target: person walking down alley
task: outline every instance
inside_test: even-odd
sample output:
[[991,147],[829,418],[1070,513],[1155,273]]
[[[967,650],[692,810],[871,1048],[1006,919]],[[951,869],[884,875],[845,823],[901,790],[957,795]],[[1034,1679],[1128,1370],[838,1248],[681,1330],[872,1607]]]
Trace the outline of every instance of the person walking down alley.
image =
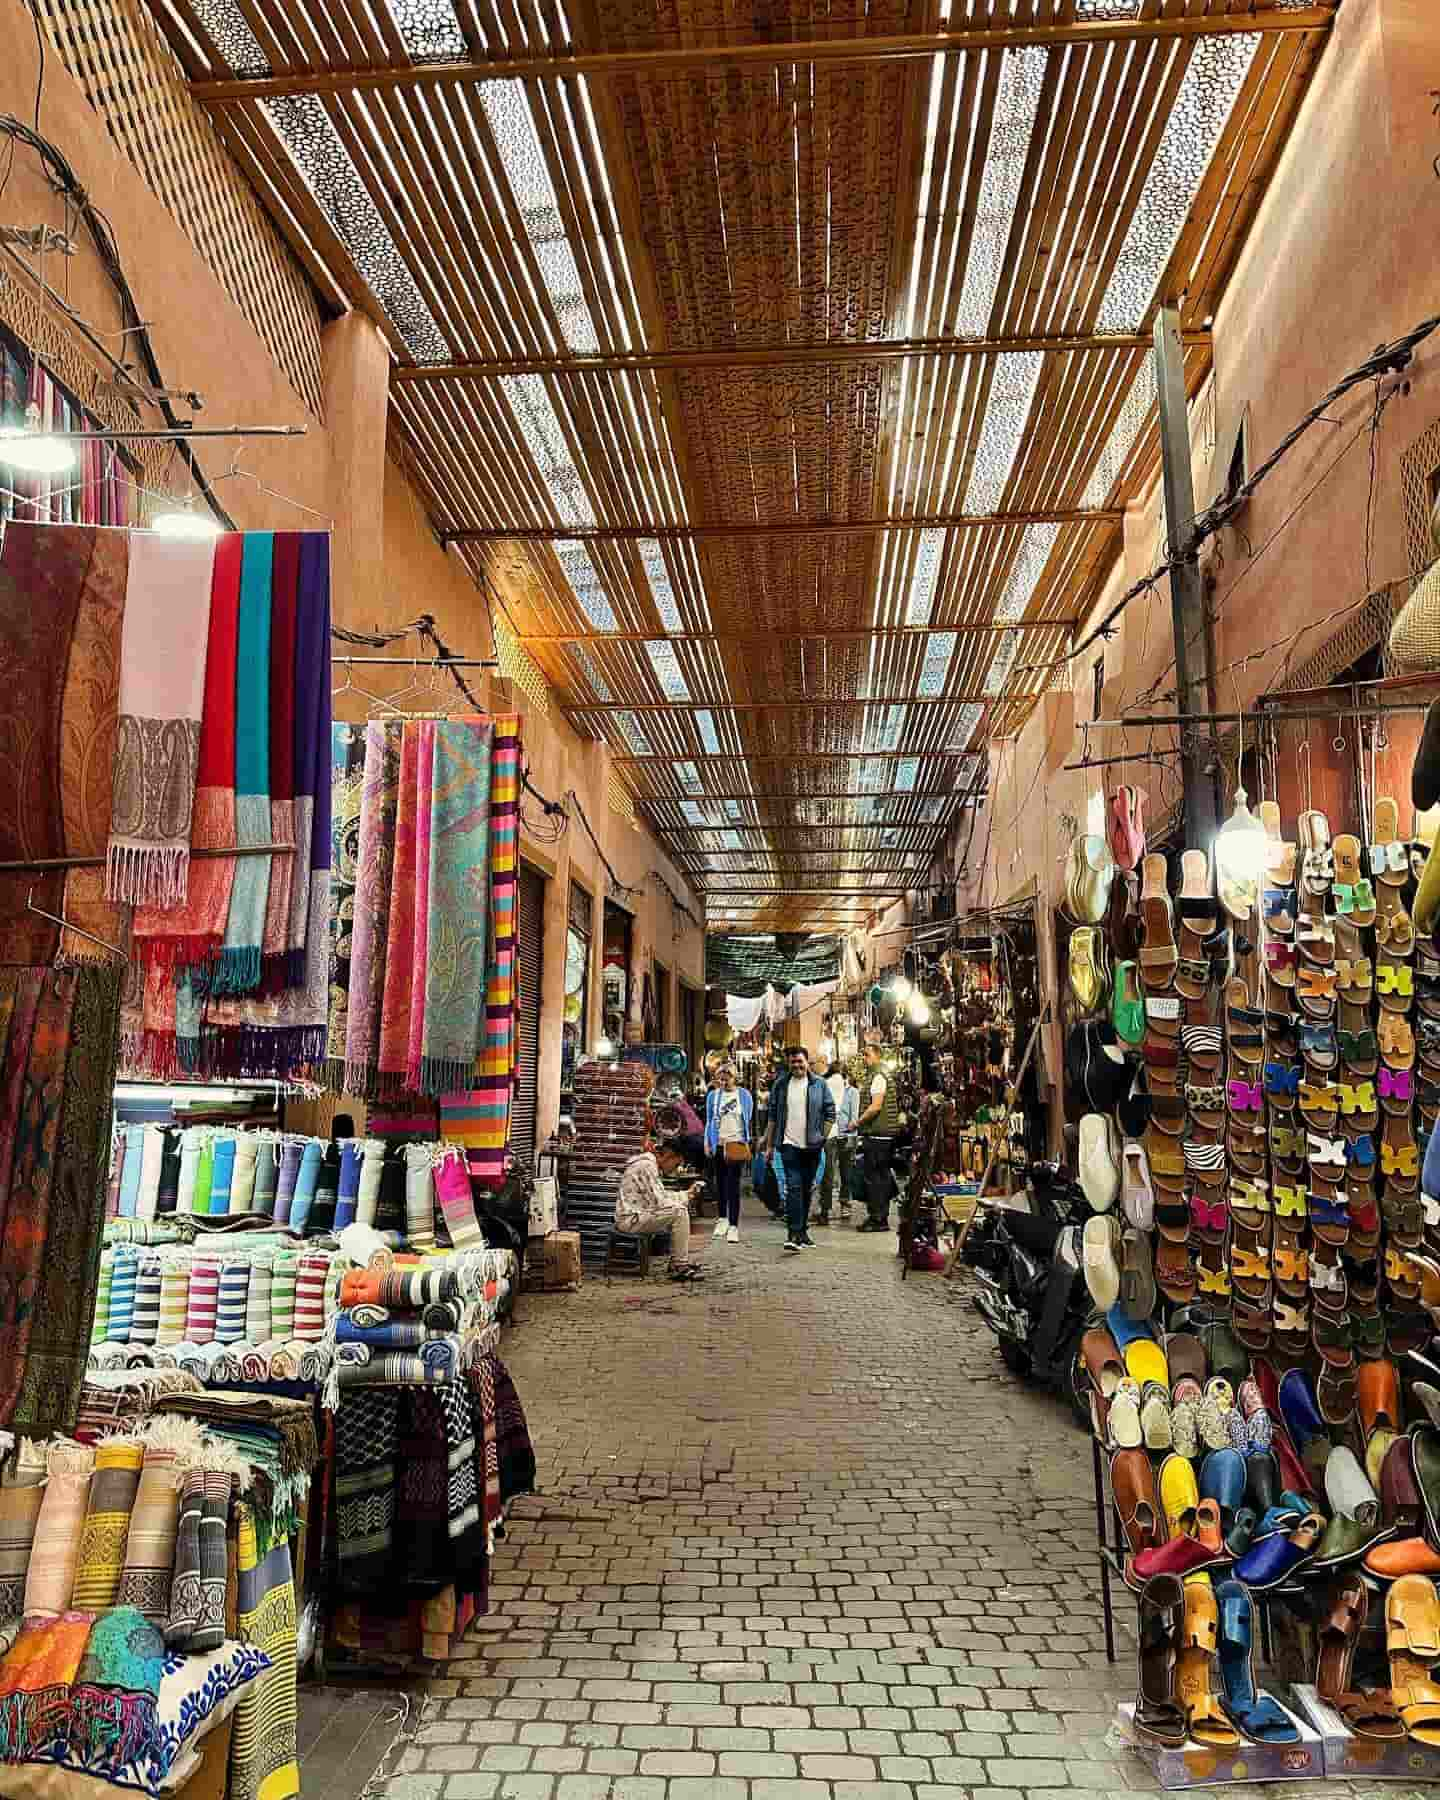
[[827,1084],[810,1070],[808,1053],[798,1045],[787,1052],[788,1072],[777,1079],[771,1092],[768,1122],[760,1150],[768,1157],[773,1148],[778,1148],[784,1178],[788,1235],[785,1250],[791,1253],[814,1246],[807,1229],[812,1192],[828,1132],[836,1117],[835,1100]]
[[864,1107],[857,1122],[867,1217],[856,1227],[859,1232],[888,1231],[892,1180],[890,1169],[894,1141],[899,1129],[898,1097],[894,1077],[885,1070],[882,1046],[872,1042],[865,1046],[866,1080]]
[[738,1241],[742,1176],[749,1159],[754,1100],[749,1091],[738,1087],[735,1067],[727,1062],[718,1069],[716,1083],[709,1091],[706,1104],[705,1149],[712,1162],[717,1185],[718,1215],[714,1237],[725,1237],[731,1243]]
[[670,1233],[669,1279],[677,1281],[696,1281],[704,1279],[703,1269],[689,1256],[690,1230],[690,1203],[704,1193],[704,1182],[695,1183],[685,1194],[665,1188],[654,1149],[649,1147],[626,1162],[622,1172],[615,1207],[615,1229],[623,1234]]
[[859,1093],[849,1082],[842,1064],[837,1060],[832,1064],[823,1054],[816,1057],[814,1070],[826,1083],[836,1104],[836,1118],[827,1136],[816,1218],[816,1224],[828,1225],[838,1189],[839,1209],[841,1220],[849,1218],[852,1208],[850,1187],[854,1149],[853,1136],[859,1109]]

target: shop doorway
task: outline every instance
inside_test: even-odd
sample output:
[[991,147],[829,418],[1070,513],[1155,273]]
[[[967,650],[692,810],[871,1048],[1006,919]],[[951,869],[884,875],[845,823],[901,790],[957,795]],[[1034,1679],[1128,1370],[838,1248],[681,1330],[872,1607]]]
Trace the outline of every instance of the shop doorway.
[[594,920],[594,898],[573,879],[570,884],[565,967],[565,991],[563,1005],[561,1077],[562,1111],[573,1092],[575,1068],[579,1057],[589,1046],[589,992]]
[[655,1027],[653,1042],[661,1043],[669,1042],[669,1013],[670,971],[657,960],[654,965],[655,999],[654,1005]]
[[543,926],[546,882],[531,866],[522,863],[519,872],[517,934],[517,958],[519,979],[516,1074],[511,1117],[510,1148],[521,1168],[533,1172],[537,1136],[539,1039],[543,966]]
[[607,899],[604,903],[602,957],[602,1034],[617,1048],[624,1043],[632,976],[633,918],[626,910]]

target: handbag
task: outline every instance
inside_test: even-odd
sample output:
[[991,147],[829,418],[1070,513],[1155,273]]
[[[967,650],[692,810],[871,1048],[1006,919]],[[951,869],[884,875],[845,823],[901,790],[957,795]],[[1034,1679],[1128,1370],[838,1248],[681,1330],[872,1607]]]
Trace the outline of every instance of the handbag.
[[723,1147],[723,1159],[729,1163],[744,1163],[750,1160],[751,1154],[749,1147],[744,1141],[728,1141]]

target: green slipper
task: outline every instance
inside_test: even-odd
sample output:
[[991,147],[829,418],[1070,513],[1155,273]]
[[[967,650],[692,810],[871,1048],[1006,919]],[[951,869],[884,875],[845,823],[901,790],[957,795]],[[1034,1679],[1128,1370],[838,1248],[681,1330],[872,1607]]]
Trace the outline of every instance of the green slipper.
[[1145,1037],[1146,1025],[1143,1001],[1139,993],[1136,965],[1133,961],[1123,961],[1116,965],[1113,981],[1112,1022],[1119,1036],[1128,1044],[1140,1044]]

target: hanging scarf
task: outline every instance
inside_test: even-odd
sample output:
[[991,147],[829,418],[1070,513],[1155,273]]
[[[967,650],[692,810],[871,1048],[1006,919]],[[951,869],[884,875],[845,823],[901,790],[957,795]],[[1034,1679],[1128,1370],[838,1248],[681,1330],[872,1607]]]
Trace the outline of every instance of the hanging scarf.
[[429,903],[433,825],[433,777],[436,722],[420,719],[412,727],[418,735],[415,868],[415,897],[413,923],[412,978],[410,1014],[407,1038],[406,1085],[411,1092],[421,1091],[428,949]]
[[355,883],[358,855],[365,735],[358,727],[336,721],[332,727],[331,785],[332,853],[330,872],[330,908],[331,930],[327,1048],[328,1071],[332,1087],[343,1086],[348,1026]]
[[487,967],[490,835],[491,725],[484,719],[455,719],[434,724],[429,841],[428,920],[426,944],[425,981],[423,1052],[414,1086],[431,1095],[468,1086],[474,1078]]
[[[244,535],[226,532],[216,542],[210,600],[209,635],[192,826],[193,848],[226,848],[235,844],[235,745],[237,641]],[[186,903],[172,910],[139,908],[134,919],[134,936],[147,964],[203,966],[217,954],[223,941],[236,862],[223,856],[197,859],[190,866]]]
[[[300,533],[284,532],[275,534],[271,597],[269,753],[271,841],[277,843],[294,843],[295,737],[297,594],[299,574]],[[272,860],[262,952],[261,992],[275,995],[289,985],[289,936],[292,888],[297,859],[295,855],[280,855]]]
[[357,856],[344,1083],[344,1092],[362,1096],[372,1094],[375,1086],[391,893],[403,723],[398,721],[371,721],[367,727]]
[[[248,531],[244,537],[237,641],[235,791],[237,845],[261,845],[272,841],[269,796],[269,717],[271,598],[273,533]],[[237,858],[215,991],[232,994],[247,993],[258,987],[267,902],[271,859],[261,854]]]
[[[290,987],[308,987],[311,979],[309,915],[317,876],[323,875],[328,886],[331,844],[330,796],[329,792],[331,724],[330,671],[330,538],[326,532],[310,532],[301,536],[297,602],[297,665],[295,695],[295,859],[288,940]],[[328,959],[329,946],[322,926],[320,938]]]
[[215,553],[214,538],[166,537],[147,532],[135,534],[131,542],[121,652],[118,741],[114,768],[106,895],[123,903],[174,907],[186,899],[191,825],[204,694],[211,583]]
[[419,734],[409,723],[403,731],[397,804],[391,901],[387,931],[378,1067],[381,1091],[403,1088],[407,1066],[412,990],[415,978],[413,924],[416,900],[416,840],[418,805]]

